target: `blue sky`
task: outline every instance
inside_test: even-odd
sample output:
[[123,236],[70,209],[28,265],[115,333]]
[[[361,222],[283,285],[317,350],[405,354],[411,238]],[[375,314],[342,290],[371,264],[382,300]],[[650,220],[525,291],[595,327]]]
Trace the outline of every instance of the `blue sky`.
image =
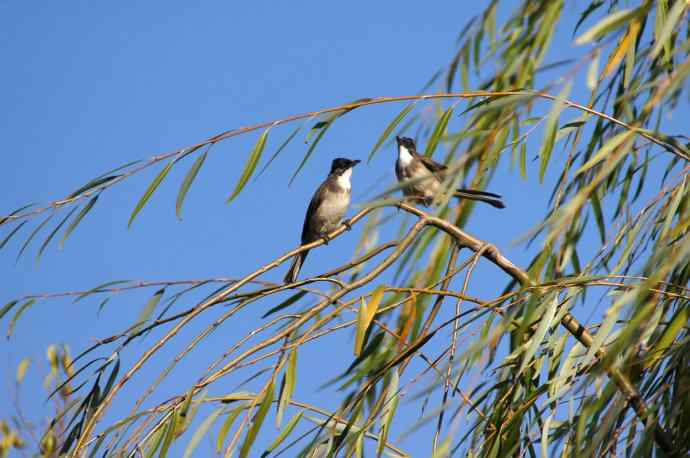
[[[372,96],[416,94],[434,71],[449,62],[458,30],[482,7],[481,2],[435,2],[420,9],[420,2],[180,2],[98,2],[74,1],[32,6],[25,2],[0,3],[0,39],[4,44],[0,94],[3,106],[0,136],[3,140],[3,178],[0,182],[0,215],[27,203],[57,200],[106,170],[131,161],[192,144],[221,131]],[[53,243],[38,264],[34,259],[39,241],[15,264],[20,237],[0,253],[0,277],[4,279],[0,304],[24,294],[86,289],[111,280],[165,280],[241,276],[297,245],[307,200],[326,174],[331,160],[337,156],[365,159],[380,133],[402,104],[359,109],[340,120],[324,139],[298,179],[288,188],[288,180],[307,147],[296,140],[261,178],[251,182],[235,203],[225,204],[257,135],[242,136],[214,147],[186,201],[182,222],[174,219],[175,192],[191,161],[173,171],[128,231],[128,215],[156,172],[150,170],[107,192],[60,252]],[[98,338],[119,331],[136,317],[152,291],[114,300],[98,318],[96,314],[97,301],[74,303],[67,301],[40,302],[21,319],[11,340],[0,342],[0,382],[12,389],[15,368],[21,357],[30,356],[33,362],[21,398],[31,416],[40,419],[50,406],[33,395],[47,370],[43,351],[51,343],[68,343],[75,354]],[[504,195],[508,208],[501,212],[477,206],[466,229],[498,245],[518,264],[526,265],[532,255],[509,243],[525,233],[543,214],[552,185],[527,185],[504,163],[489,189]],[[160,400],[194,382],[187,375],[204,367],[240,333],[248,331],[270,304],[262,304],[240,320],[227,323],[161,387]],[[351,361],[351,335],[342,335],[300,354],[300,374],[314,389]],[[388,146],[368,165],[355,169],[353,199],[358,204],[371,197],[370,184],[393,184],[393,148]],[[347,260],[358,239],[356,229],[308,258],[305,273],[316,273]],[[482,265],[471,293],[489,296],[495,292],[497,269]],[[145,379],[164,367],[175,351],[162,352],[147,368]],[[271,154],[293,127],[285,127],[273,131],[266,151]],[[568,28],[554,51],[561,57],[574,53]],[[121,392],[122,404],[132,403],[144,383]],[[335,399],[316,393],[314,401],[335,408]],[[193,336],[192,330],[178,338],[177,350]],[[129,406],[117,405],[110,414],[125,414]],[[575,88],[574,99],[586,102],[582,88]],[[425,454],[429,448],[408,442],[411,449]],[[9,399],[2,398],[0,412],[10,412]],[[285,273],[283,267],[267,277],[277,281]],[[199,330],[214,317],[207,317],[194,326]],[[419,413],[405,411],[413,425]]]

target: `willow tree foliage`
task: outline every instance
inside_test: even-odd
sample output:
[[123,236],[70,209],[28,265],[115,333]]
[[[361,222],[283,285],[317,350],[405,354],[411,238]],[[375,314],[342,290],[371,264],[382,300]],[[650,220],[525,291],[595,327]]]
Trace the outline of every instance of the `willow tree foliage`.
[[[322,246],[322,241],[286,251],[262,267],[247,265],[243,278],[155,282],[110,282],[85,291],[63,293],[103,305],[143,289],[151,293],[137,321],[71,356],[65,348],[49,347],[52,420],[40,432],[40,454],[47,456],[167,456],[173,448],[190,457],[208,437],[223,456],[410,456],[400,444],[400,431],[426,442],[432,456],[686,456],[690,442],[690,291],[687,286],[690,273],[690,148],[682,132],[667,132],[664,119],[679,103],[686,103],[690,58],[689,3],[684,0],[566,2],[562,0],[528,0],[509,7],[496,0],[461,29],[455,53],[419,95],[361,99],[347,104],[227,131],[191,146],[114,168],[48,205],[23,207],[0,219],[0,249],[41,254],[52,243],[62,244],[111,195],[148,171],[156,175],[131,212],[131,225],[174,167],[187,169],[175,203],[178,217],[199,173],[214,154],[213,146],[240,136],[258,136],[228,200],[242,199],[248,186],[285,148],[301,139],[308,143],[292,179],[319,150],[319,142],[345,116],[352,117],[374,105],[397,105],[395,118],[380,120],[380,138],[373,138],[369,159],[373,161],[397,133],[413,136],[451,170],[446,187],[463,182],[481,190],[491,182],[500,161],[512,163],[515,178],[549,185],[549,207],[522,242],[533,261],[522,266],[507,258],[494,244],[464,230],[474,206],[450,201],[429,209],[399,200],[396,187],[372,198],[350,221],[361,240],[349,263],[292,284],[274,284],[262,278],[302,250]],[[333,334],[349,332],[354,348],[333,349],[350,361],[341,373],[324,374],[324,384],[337,388],[339,406],[332,411],[294,395],[301,382],[300,351]],[[152,396],[182,361],[204,346],[209,335],[248,307],[261,308],[265,316],[231,339],[195,383],[154,402]],[[192,324],[203,323],[153,382],[140,380],[141,371]],[[58,295],[14,298],[0,310],[10,335],[23,312]],[[495,292],[479,299],[466,293],[479,264],[495,264]],[[25,443],[26,423],[2,423],[2,453]],[[126,386],[142,393],[127,414],[115,419],[107,415]],[[568,40],[580,57],[565,61],[547,61],[553,42]],[[586,100],[573,100],[570,87],[585,82],[590,94]],[[250,380],[257,389],[229,391],[229,380]],[[396,225],[396,236],[384,240],[382,228]],[[536,159],[538,172],[528,174],[527,164]],[[27,368],[24,362],[16,375],[20,383]],[[562,29],[576,13],[572,31]],[[344,227],[331,234],[334,239],[347,231]]]

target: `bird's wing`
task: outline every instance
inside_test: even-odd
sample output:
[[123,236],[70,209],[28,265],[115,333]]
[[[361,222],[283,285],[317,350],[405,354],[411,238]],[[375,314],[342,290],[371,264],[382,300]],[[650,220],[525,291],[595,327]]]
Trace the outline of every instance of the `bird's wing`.
[[436,175],[439,180],[443,181],[447,168],[445,165],[437,163],[432,159],[423,155],[417,154],[415,155],[429,171]]
[[311,200],[305,216],[301,237],[302,244],[312,242],[318,238],[317,234],[310,233],[309,229],[310,225],[310,220],[315,217],[318,209],[321,205],[326,195],[327,181],[326,179],[319,187],[314,194]]

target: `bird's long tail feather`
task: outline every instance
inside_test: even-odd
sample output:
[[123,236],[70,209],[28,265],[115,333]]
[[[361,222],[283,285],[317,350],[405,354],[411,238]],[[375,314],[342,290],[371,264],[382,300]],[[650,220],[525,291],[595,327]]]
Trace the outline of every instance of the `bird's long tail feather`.
[[297,279],[299,273],[303,263],[309,251],[308,250],[300,253],[294,256],[292,263],[289,269],[284,278],[284,283],[294,283]]
[[494,207],[499,208],[505,208],[505,206],[500,195],[489,192],[469,189],[458,189],[454,192],[454,196],[456,197],[478,201],[486,203]]

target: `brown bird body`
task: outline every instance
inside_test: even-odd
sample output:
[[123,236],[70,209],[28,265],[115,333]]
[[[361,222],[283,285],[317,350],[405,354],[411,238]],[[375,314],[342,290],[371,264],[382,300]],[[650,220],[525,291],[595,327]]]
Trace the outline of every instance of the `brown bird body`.
[[[399,182],[403,183],[402,191],[405,196],[421,201],[424,205],[430,205],[442,190],[444,180],[446,179],[447,167],[434,161],[430,158],[417,153],[414,140],[404,137],[396,137],[398,145],[398,156],[395,167],[396,175]],[[458,189],[453,192],[454,197],[462,198],[484,202],[497,208],[505,208],[500,196],[490,192],[467,189]]]
[[[301,236],[301,245],[313,242],[321,238],[328,242],[327,234],[336,229],[340,224],[350,204],[351,192],[351,180],[352,168],[361,161],[338,158],[333,161],[329,175],[313,195],[306,213]],[[293,262],[284,279],[285,283],[291,283],[295,282],[302,265],[308,254],[308,250],[302,252],[294,257]]]

